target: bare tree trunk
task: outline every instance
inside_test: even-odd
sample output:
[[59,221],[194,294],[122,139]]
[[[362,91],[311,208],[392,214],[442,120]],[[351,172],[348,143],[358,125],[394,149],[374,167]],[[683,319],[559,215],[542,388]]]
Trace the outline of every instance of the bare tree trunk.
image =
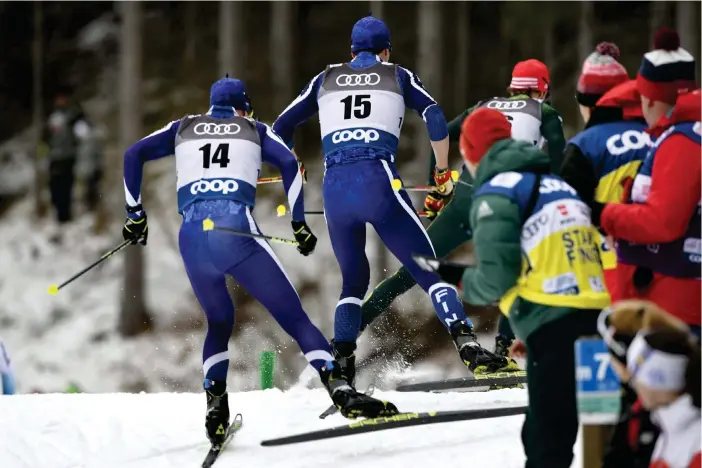
[[34,165],[35,171],[34,192],[35,214],[38,217],[43,217],[46,213],[46,205],[43,199],[43,194],[47,181],[45,175],[45,171],[42,170],[42,164],[39,146],[42,140],[43,120],[44,116],[42,80],[43,76],[43,13],[42,2],[36,1],[33,5],[33,25],[32,62],[33,76],[32,74],[33,108],[33,118],[32,122],[34,134]]
[[461,108],[468,106],[466,102],[468,95],[469,84],[468,61],[468,56],[470,52],[470,4],[464,1],[455,3],[457,10],[456,15],[457,51],[457,55],[455,63],[454,84],[454,89],[453,98]]
[[[554,69],[556,65],[556,59],[554,39],[553,37],[554,33],[554,19],[549,15],[545,15],[543,24],[544,36],[544,60],[550,72],[550,76],[554,76]],[[549,91],[551,103],[555,103],[556,108],[559,108],[559,104],[557,104],[558,89],[550,88]]]
[[[120,66],[120,145],[123,151],[140,138],[142,133],[141,84],[142,78],[141,62],[142,58],[142,4],[138,2],[123,2],[121,6],[122,16]],[[144,266],[141,246],[130,246],[125,252],[122,305],[119,321],[119,331],[124,336],[133,336],[149,329],[150,319],[145,308],[144,287]]]
[[[442,50],[441,35],[441,2],[421,2],[417,4],[418,12],[418,44],[417,73],[424,83],[426,88],[438,102],[441,102],[440,94],[441,78],[441,54]],[[415,161],[425,161],[428,146],[425,127],[425,123],[420,119],[415,119],[416,124],[415,137],[415,148],[416,154]]]
[[669,20],[667,7],[667,3],[663,1],[653,1],[649,3],[649,38],[650,42],[647,47],[652,47],[653,39],[657,30],[661,27],[667,24]]
[[271,3],[271,21],[269,55],[269,62],[271,66],[273,86],[273,103],[275,112],[279,112],[292,97],[293,57],[294,36],[293,31],[293,15],[295,4],[287,1],[277,1]]
[[582,64],[594,49],[592,29],[592,22],[594,10],[594,5],[591,0],[581,1],[580,6],[579,33],[578,40],[579,64]]
[[189,66],[193,65],[195,61],[197,44],[197,16],[198,6],[195,1],[185,1],[183,7],[184,16],[185,41],[184,54],[183,54],[185,63]]
[[219,70],[221,78],[228,73],[230,77],[237,77],[241,78],[243,73],[243,60],[242,53],[244,49],[243,44],[242,23],[242,6],[240,1],[220,1],[219,30]]
[[384,15],[384,2],[381,0],[375,0],[369,2],[370,10],[373,16],[377,18],[382,20]]
[[676,1],[676,26],[681,42],[681,46],[687,50],[695,57],[699,57],[698,53],[699,45],[699,34],[696,33],[696,26],[699,20],[699,14],[695,15],[695,2],[685,1]]

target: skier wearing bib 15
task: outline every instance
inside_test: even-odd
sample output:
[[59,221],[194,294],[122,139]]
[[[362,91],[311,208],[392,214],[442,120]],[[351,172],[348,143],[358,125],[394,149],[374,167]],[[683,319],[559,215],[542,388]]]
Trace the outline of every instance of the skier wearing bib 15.
[[225,78],[214,83],[211,90],[209,111],[203,115],[188,115],[167,125],[136,143],[125,152],[124,177],[128,216],[123,231],[124,239],[146,245],[148,233],[146,214],[140,201],[143,162],[175,154],[177,172],[178,208],[183,218],[179,236],[180,249],[185,268],[196,296],[205,313],[208,323],[203,353],[204,386],[207,398],[206,430],[212,444],[221,443],[230,422],[226,381],[229,361],[228,346],[234,323],[234,308],[225,284],[225,275],[231,275],[255,298],[265,306],[284,330],[295,339],[311,365],[317,369],[334,402],[344,415],[375,417],[387,411],[384,403],[359,393],[338,374],[326,339],[304,312],[298,295],[268,243],[261,239],[203,230],[203,220],[210,219],[220,226],[248,233],[260,234],[252,214],[258,176],[263,161],[280,169],[293,217],[292,225],[300,253],[306,256],[314,251],[316,239],[305,223],[301,175],[297,160],[271,128],[249,117],[250,101],[241,80]]
[[464,121],[460,147],[465,161],[475,180],[475,193],[470,215],[477,261],[476,266],[464,269],[428,259],[422,261],[423,266],[442,275],[449,282],[461,284],[464,299],[471,304],[486,305],[500,299],[500,309],[506,314],[517,337],[526,347],[529,406],[522,433],[527,468],[557,467],[562,468],[571,466],[578,427],[576,398],[574,342],[578,337],[596,333],[599,311],[610,303],[605,287],[598,247],[598,233],[592,225],[589,207],[580,200],[573,188],[549,170],[549,157],[529,143],[512,140],[510,125],[503,113],[483,108],[475,111]]
[[312,80],[276,120],[273,128],[291,147],[294,129],[318,111],[326,169],[323,185],[325,215],[333,248],[341,269],[343,286],[339,301],[336,307],[333,347],[347,380],[352,382],[355,374],[355,348],[361,322],[361,303],[369,285],[370,269],[365,252],[366,224],[370,222],[388,248],[408,269],[410,273],[431,298],[437,315],[452,336],[465,363],[472,368],[482,365],[485,353],[478,343],[454,287],[442,282],[436,274],[423,271],[412,258],[413,253],[434,254],[433,247],[405,190],[394,190],[392,182],[399,177],[395,167],[395,159],[406,106],[418,112],[426,123],[437,163],[433,173],[437,192],[445,196],[451,193],[453,186],[448,165],[448,142],[445,118],[440,108],[413,72],[388,62],[391,48],[389,30],[382,21],[368,15],[354,25],[351,36],[352,61],[328,66]]
[[[546,98],[550,85],[549,71],[545,64],[535,59],[518,62],[514,67],[508,89],[510,97],[496,97],[481,101],[464,111],[448,123],[449,141],[458,142],[461,134],[461,124],[475,109],[490,108],[504,113],[510,121],[512,138],[539,146],[546,142],[553,172],[560,166],[563,154],[564,140],[561,118],[556,110],[542,101]],[[472,238],[469,216],[473,193],[473,180],[469,171],[463,170],[450,202],[431,193],[427,195],[424,206],[427,213],[433,213],[436,218],[430,225],[427,231],[439,258],[444,257]],[[395,299],[417,284],[406,268],[402,268],[380,283],[362,305],[362,331],[388,308]],[[502,371],[519,370],[515,362],[506,358],[514,336],[506,319],[501,318],[495,341],[495,354],[492,364],[485,370]],[[430,168],[434,165],[433,156]]]

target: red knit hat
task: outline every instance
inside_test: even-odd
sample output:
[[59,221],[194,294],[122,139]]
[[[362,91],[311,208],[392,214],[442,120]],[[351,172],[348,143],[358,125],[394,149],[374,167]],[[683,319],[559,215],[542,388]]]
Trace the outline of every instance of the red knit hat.
[[511,137],[511,124],[504,114],[496,110],[485,108],[478,108],[469,115],[463,122],[461,128],[460,146],[462,154],[465,160],[473,164],[477,164],[488,151],[492,145],[498,141]]
[[654,41],[654,50],[645,54],[637,76],[637,86],[639,93],[653,101],[659,101],[674,105],[678,95],[696,89],[695,72],[695,61],[693,56],[680,46],[680,40],[676,31],[672,29],[663,27],[656,33]]
[[618,47],[612,43],[605,42],[598,44],[595,51],[587,57],[582,66],[582,71],[577,83],[576,94],[576,98],[577,102],[584,106],[593,107],[596,103],[607,91],[629,79],[628,74],[624,66],[617,61],[620,55]]
[[516,90],[522,90],[526,91],[533,90],[537,90],[541,92],[545,92],[549,89],[550,83],[550,78],[547,66],[541,61],[534,59],[530,59],[516,64],[513,70],[511,82],[509,88]]

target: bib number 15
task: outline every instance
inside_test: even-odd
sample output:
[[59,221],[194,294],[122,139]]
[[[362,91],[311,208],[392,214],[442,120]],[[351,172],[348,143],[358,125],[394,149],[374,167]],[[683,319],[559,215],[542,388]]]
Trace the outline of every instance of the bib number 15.
[[230,162],[229,155],[229,144],[225,143],[222,143],[216,146],[213,154],[212,151],[212,144],[208,143],[200,148],[199,149],[202,154],[203,162],[203,168],[207,169],[211,167],[211,164],[218,164],[222,168],[226,168]]
[[350,95],[339,101],[344,104],[344,119],[348,120],[352,118],[352,116],[358,119],[364,119],[370,116],[371,110],[371,95]]

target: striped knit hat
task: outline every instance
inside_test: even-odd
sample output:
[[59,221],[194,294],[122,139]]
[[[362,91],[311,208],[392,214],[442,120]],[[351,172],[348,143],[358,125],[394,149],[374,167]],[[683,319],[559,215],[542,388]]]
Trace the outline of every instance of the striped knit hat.
[[613,43],[604,42],[597,45],[595,52],[594,52],[587,57],[583,64],[581,74],[579,77],[576,90],[576,99],[579,104],[589,107],[594,107],[599,99],[608,91],[617,85],[627,81],[629,78],[625,67],[618,62],[619,56],[619,48]]
[[678,95],[696,89],[695,74],[695,61],[693,56],[680,46],[680,40],[676,31],[672,29],[664,27],[656,33],[654,41],[654,50],[645,54],[637,76],[637,87],[641,95],[646,97],[653,101],[659,101],[674,105]]
[[541,61],[534,59],[530,59],[516,64],[513,70],[511,82],[509,88],[513,90],[524,91],[537,90],[541,92],[548,91],[550,84],[550,78],[547,66]]

